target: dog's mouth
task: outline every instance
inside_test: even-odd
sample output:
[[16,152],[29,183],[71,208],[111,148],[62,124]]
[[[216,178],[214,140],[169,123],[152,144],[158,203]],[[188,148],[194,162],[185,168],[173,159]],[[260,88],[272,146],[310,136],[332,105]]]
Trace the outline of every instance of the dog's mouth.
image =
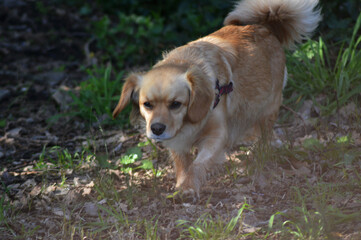
[[147,134],[148,138],[153,139],[153,140],[161,142],[162,141],[168,140],[172,138],[172,136],[169,136],[171,135],[165,133],[161,135],[157,135],[153,133],[149,133],[151,134]]

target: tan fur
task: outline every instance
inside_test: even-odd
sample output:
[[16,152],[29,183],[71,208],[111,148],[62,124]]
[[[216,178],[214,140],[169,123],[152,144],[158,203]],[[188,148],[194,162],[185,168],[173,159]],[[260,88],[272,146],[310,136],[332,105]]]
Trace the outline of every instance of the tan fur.
[[123,86],[123,87],[120,99],[116,107],[113,112],[113,118],[117,117],[122,110],[123,110],[130,101],[132,95],[136,89],[139,80],[137,76],[135,75],[130,75],[126,80],[124,85]]
[[[245,0],[233,11],[226,20],[226,24],[230,24],[211,34],[164,54],[164,58],[146,73],[133,75],[126,80],[118,105],[114,111],[113,116],[117,115],[131,99],[133,94],[139,106],[139,111],[146,123],[146,133],[148,137],[161,142],[171,150],[171,155],[175,162],[177,183],[176,187],[184,191],[194,192],[198,196],[202,184],[206,177],[206,173],[215,171],[225,159],[225,152],[240,141],[250,138],[256,139],[263,133],[271,134],[273,125],[277,118],[279,109],[282,102],[282,90],[286,81],[285,57],[283,46],[287,46],[309,33],[303,27],[299,17],[312,18],[313,24],[317,25],[319,18],[319,12],[310,12],[308,8],[314,8],[315,0],[305,0],[303,6],[307,11],[299,7],[295,9],[288,8],[296,5],[289,4],[277,6],[282,1],[278,0],[269,1],[261,0]],[[217,79],[222,86],[233,82],[234,91],[221,97],[219,104],[213,110],[213,105],[216,92],[215,87]],[[253,6],[242,19],[237,13],[241,12],[239,6],[250,6],[250,1],[258,3],[259,8]],[[240,19],[244,22],[252,24],[244,26],[232,25]],[[198,153],[194,161],[190,152],[191,148],[196,148]],[[269,10],[272,14],[266,11],[268,2],[273,7]],[[282,9],[279,13],[273,9]],[[284,15],[288,22],[284,23]],[[260,22],[253,21],[261,18]],[[293,17],[295,10],[297,14]]]
[[188,81],[190,85],[190,100],[188,109],[187,114],[187,119],[192,123],[196,123],[202,120],[207,114],[211,105],[212,105],[214,96],[214,92],[212,87],[207,81],[201,71],[197,67],[193,67],[187,72],[186,76]]

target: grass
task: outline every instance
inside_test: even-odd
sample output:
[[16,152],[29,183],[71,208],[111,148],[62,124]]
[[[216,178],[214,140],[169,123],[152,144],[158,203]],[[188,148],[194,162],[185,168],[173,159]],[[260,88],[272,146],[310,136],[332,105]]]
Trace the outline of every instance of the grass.
[[[176,213],[178,208],[191,209],[193,207],[182,207],[182,204],[167,200],[165,196],[159,196],[159,191],[165,191],[152,185],[162,183],[164,175],[158,176],[159,182],[154,182],[151,177],[145,177],[147,172],[151,175],[156,173],[153,168],[140,168],[142,161],[151,159],[156,156],[156,150],[146,141],[130,149],[118,159],[108,160],[108,167],[101,166],[96,157],[88,152],[77,155],[58,147],[45,149],[39,158],[45,167],[47,162],[52,162],[52,170],[63,172],[70,168],[75,170],[75,174],[79,173],[82,163],[93,162],[96,174],[91,178],[96,180],[92,192],[87,198],[87,202],[93,203],[98,207],[97,216],[84,216],[83,207],[71,206],[68,219],[64,217],[59,223],[59,228],[56,236],[68,239],[88,238],[93,239],[132,238],[139,239],[163,239],[168,234],[167,226],[172,223],[174,231],[178,232],[177,239],[337,239],[337,236],[345,236],[347,227],[356,225],[361,216],[361,211],[347,207],[348,198],[354,200],[354,196],[358,194],[361,181],[360,170],[361,152],[354,144],[349,135],[342,135],[327,142],[322,142],[316,138],[310,138],[306,140],[299,146],[286,145],[280,148],[274,148],[268,145],[249,148],[247,156],[249,163],[261,161],[253,166],[255,171],[272,172],[276,175],[283,175],[276,169],[283,168],[290,172],[295,161],[322,171],[317,173],[317,178],[316,182],[310,182],[310,176],[291,177],[293,184],[285,182],[287,189],[286,197],[279,206],[283,206],[287,209],[273,207],[267,204],[262,207],[273,209],[273,213],[263,214],[270,219],[268,225],[261,226],[251,233],[244,232],[243,222],[248,212],[260,214],[259,206],[244,204],[240,206],[237,215],[230,218],[227,210],[223,209],[221,215],[217,212],[204,213],[211,201],[207,200],[206,206],[198,206],[202,209],[194,213],[194,217],[186,220]],[[8,200],[1,198],[0,203],[0,230],[21,238],[28,238],[38,235],[41,227],[27,228],[29,227],[14,228],[14,224],[21,215],[20,211],[8,219],[12,207]],[[138,207],[151,205],[155,202],[159,202],[158,206],[152,210],[154,215],[149,220],[149,214],[143,216]],[[71,187],[71,178],[64,180],[63,184],[58,185],[58,189]],[[230,182],[237,183],[237,172],[232,172],[231,176],[222,176],[226,178],[233,178]],[[144,190],[150,187],[142,186],[146,182],[156,189],[154,193]],[[168,214],[174,214],[180,217],[170,220]],[[269,202],[277,202],[280,198],[272,199]],[[63,205],[65,211],[70,206]],[[114,170],[118,171],[118,175],[114,174]],[[34,199],[32,205],[37,205]],[[30,212],[35,207],[29,207]],[[165,215],[158,211],[165,211]],[[237,189],[234,184],[232,189]],[[249,175],[255,174],[249,171]]]
[[[351,199],[353,195],[357,194],[358,190],[356,190],[360,184],[360,169],[358,166],[361,161],[361,153],[360,149],[354,146],[346,135],[338,138],[333,142],[329,142],[325,144],[321,144],[317,139],[311,138],[304,142],[303,145],[291,152],[285,149],[281,151],[277,150],[277,154],[291,161],[295,159],[311,164],[316,168],[321,167],[323,172],[314,184],[308,176],[304,176],[305,183],[290,187],[290,198],[289,203],[292,203],[285,213],[280,211],[270,217],[269,224],[269,232],[265,235],[283,239],[340,239],[336,236],[344,236],[345,227],[356,224],[361,217],[361,211],[346,207],[347,198]],[[276,216],[282,216],[278,221],[274,221]],[[335,172],[329,180],[331,171]]]
[[[292,239],[339,239],[335,236],[343,236],[343,228],[351,224],[357,224],[357,223],[361,216],[361,211],[351,212],[335,206],[329,203],[335,196],[343,196],[347,192],[343,190],[341,185],[320,182],[315,185],[304,188],[294,187],[292,191],[294,195],[294,207],[286,213],[281,213],[279,212],[271,216],[269,224],[269,228],[275,230],[273,234]],[[288,219],[280,221],[274,227],[274,217],[277,215],[282,215],[283,219]]]
[[[361,14],[360,14],[354,27],[353,34],[349,43],[342,42],[337,54],[330,50],[324,40],[320,37],[318,41],[310,40],[301,46],[297,50],[292,53],[288,53],[287,60],[287,65],[289,73],[289,79],[288,84],[285,90],[285,105],[299,103],[306,99],[312,99],[321,109],[323,114],[331,114],[351,100],[356,98],[361,91],[361,54],[360,47],[361,37],[359,33],[361,22]],[[320,104],[317,100],[322,94],[325,98]]]
[[[349,42],[345,41],[336,46],[329,46],[321,37],[317,40],[309,40],[293,52],[287,52],[287,64],[289,75],[288,83],[284,92],[284,104],[297,108],[307,99],[312,99],[321,110],[321,115],[328,115],[333,114],[350,101],[356,101],[361,91],[361,55],[360,46],[361,38],[358,34],[361,26],[361,13],[353,29],[353,33]],[[106,67],[102,66],[87,70],[89,77],[86,81],[82,82],[78,94],[70,92],[73,99],[72,110],[68,115],[80,117],[89,123],[108,124],[117,123],[124,126],[128,124],[129,107],[123,111],[119,121],[111,120],[111,113],[118,100],[122,85],[123,71],[112,74],[112,68],[109,63]],[[147,18],[133,15],[128,17],[123,14],[119,16],[120,20],[119,26],[110,28],[110,20],[107,16],[95,23],[95,32],[98,37],[98,42],[102,48],[112,48],[107,51],[126,58],[129,55],[134,55],[135,48],[146,45],[143,41],[145,36],[153,36],[156,41],[155,45],[159,45],[159,30],[154,22]],[[135,22],[142,31],[136,31],[141,42],[130,44],[121,55],[113,49],[122,48],[125,46],[114,46],[114,44],[124,44],[124,41],[117,41],[119,33],[125,31],[125,36],[133,38],[134,27],[128,22]],[[123,67],[124,59],[118,59],[118,63]]]
[[110,64],[106,66],[96,67],[92,69],[87,69],[86,71],[89,76],[88,80],[81,82],[78,94],[69,92],[73,100],[72,109],[69,115],[74,117],[75,116],[79,117],[89,123],[93,123],[96,122],[103,125],[119,123],[119,122],[124,126],[128,121],[127,117],[122,117],[129,115],[129,110],[125,111],[118,122],[112,120],[112,111],[118,100],[122,85],[123,72],[115,73],[112,76],[112,68]]
[[80,169],[83,164],[88,162],[91,160],[92,154],[88,154],[89,151],[85,149],[80,152],[70,153],[68,149],[64,149],[59,146],[54,146],[48,149],[44,145],[42,152],[39,156],[39,158],[36,162],[34,166],[36,170],[45,171],[49,170],[60,169],[66,170],[67,169]]
[[[181,239],[238,239],[246,236],[250,234],[242,234],[242,221],[243,215],[245,210],[249,210],[250,206],[246,203],[244,203],[238,212],[237,216],[233,217],[228,223],[226,220],[219,216],[216,219],[209,214],[204,214],[193,224],[188,221],[184,220],[178,220],[178,225],[176,226],[182,229]],[[238,226],[238,232],[236,228],[236,227]]]

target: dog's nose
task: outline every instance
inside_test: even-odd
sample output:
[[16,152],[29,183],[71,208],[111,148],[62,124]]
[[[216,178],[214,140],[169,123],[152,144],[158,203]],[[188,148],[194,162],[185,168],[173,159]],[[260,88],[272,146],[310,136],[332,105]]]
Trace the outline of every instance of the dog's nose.
[[155,123],[151,125],[151,129],[154,134],[158,136],[162,134],[166,128],[166,126],[164,124],[160,123]]

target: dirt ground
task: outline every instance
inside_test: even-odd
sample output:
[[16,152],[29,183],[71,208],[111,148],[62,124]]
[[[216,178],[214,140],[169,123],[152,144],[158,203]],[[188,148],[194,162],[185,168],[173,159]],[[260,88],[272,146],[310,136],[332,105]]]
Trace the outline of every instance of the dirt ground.
[[[265,232],[259,229],[266,227],[271,216],[277,212],[288,213],[298,204],[295,189],[308,189],[322,179],[325,183],[340,184],[347,178],[357,178],[357,173],[361,173],[359,155],[345,168],[330,167],[324,160],[328,158],[332,159],[334,149],[332,143],[342,136],[350,136],[352,143],[346,150],[359,151],[361,147],[360,126],[361,107],[351,103],[334,115],[326,118],[319,118],[316,107],[308,100],[296,114],[291,122],[275,125],[275,131],[281,140],[296,151],[291,154],[271,146],[258,146],[238,148],[228,154],[228,160],[223,171],[209,180],[203,188],[200,200],[196,203],[172,197],[175,182],[173,168],[166,149],[159,145],[155,149],[150,145],[141,148],[144,159],[152,155],[153,165],[162,173],[157,178],[152,171],[133,171],[128,176],[118,169],[102,168],[92,159],[75,168],[61,168],[50,161],[40,162],[46,150],[56,146],[66,150],[72,155],[85,149],[91,149],[98,157],[108,153],[108,162],[115,165],[120,156],[139,143],[147,141],[143,135],[132,129],[125,130],[109,127],[99,130],[98,125],[88,126],[78,119],[48,122],[53,117],[67,109],[64,98],[56,95],[61,87],[74,88],[88,76],[79,68],[90,63],[84,51],[91,36],[86,30],[87,23],[72,12],[58,8],[52,15],[40,16],[19,1],[14,1],[15,6],[0,8],[0,120],[7,119],[0,129],[0,174],[2,183],[0,187],[2,219],[0,230],[0,239],[15,239],[20,236],[27,236],[26,239],[78,239],[143,239],[145,235],[144,219],[155,224],[157,219],[157,234],[160,239],[178,239],[182,233],[177,224],[179,219],[193,222],[206,214],[229,221],[246,202],[252,210],[246,210],[239,228],[242,233],[254,233],[249,238],[265,237]],[[351,185],[348,181],[342,194],[327,198],[327,205],[338,207],[344,213],[359,213],[361,206],[361,189],[359,184]],[[336,224],[337,228],[331,231],[335,239],[361,239],[361,222],[352,220],[350,225],[347,221]],[[298,147],[311,138],[319,139],[325,147],[322,151],[297,151]],[[125,224],[121,234],[111,223],[119,221],[119,212],[123,212],[130,224]],[[46,159],[67,158],[56,151],[47,151]],[[108,215],[106,229],[92,223],[100,223]],[[261,162],[263,152],[268,154],[269,160]],[[117,214],[109,212],[104,206],[112,206]],[[81,228],[89,238],[82,238]],[[39,171],[39,163],[47,165]],[[283,217],[279,215],[276,219],[281,221]],[[290,111],[283,108],[282,114]],[[312,196],[317,195],[317,188]],[[315,206],[306,206],[311,209]]]

